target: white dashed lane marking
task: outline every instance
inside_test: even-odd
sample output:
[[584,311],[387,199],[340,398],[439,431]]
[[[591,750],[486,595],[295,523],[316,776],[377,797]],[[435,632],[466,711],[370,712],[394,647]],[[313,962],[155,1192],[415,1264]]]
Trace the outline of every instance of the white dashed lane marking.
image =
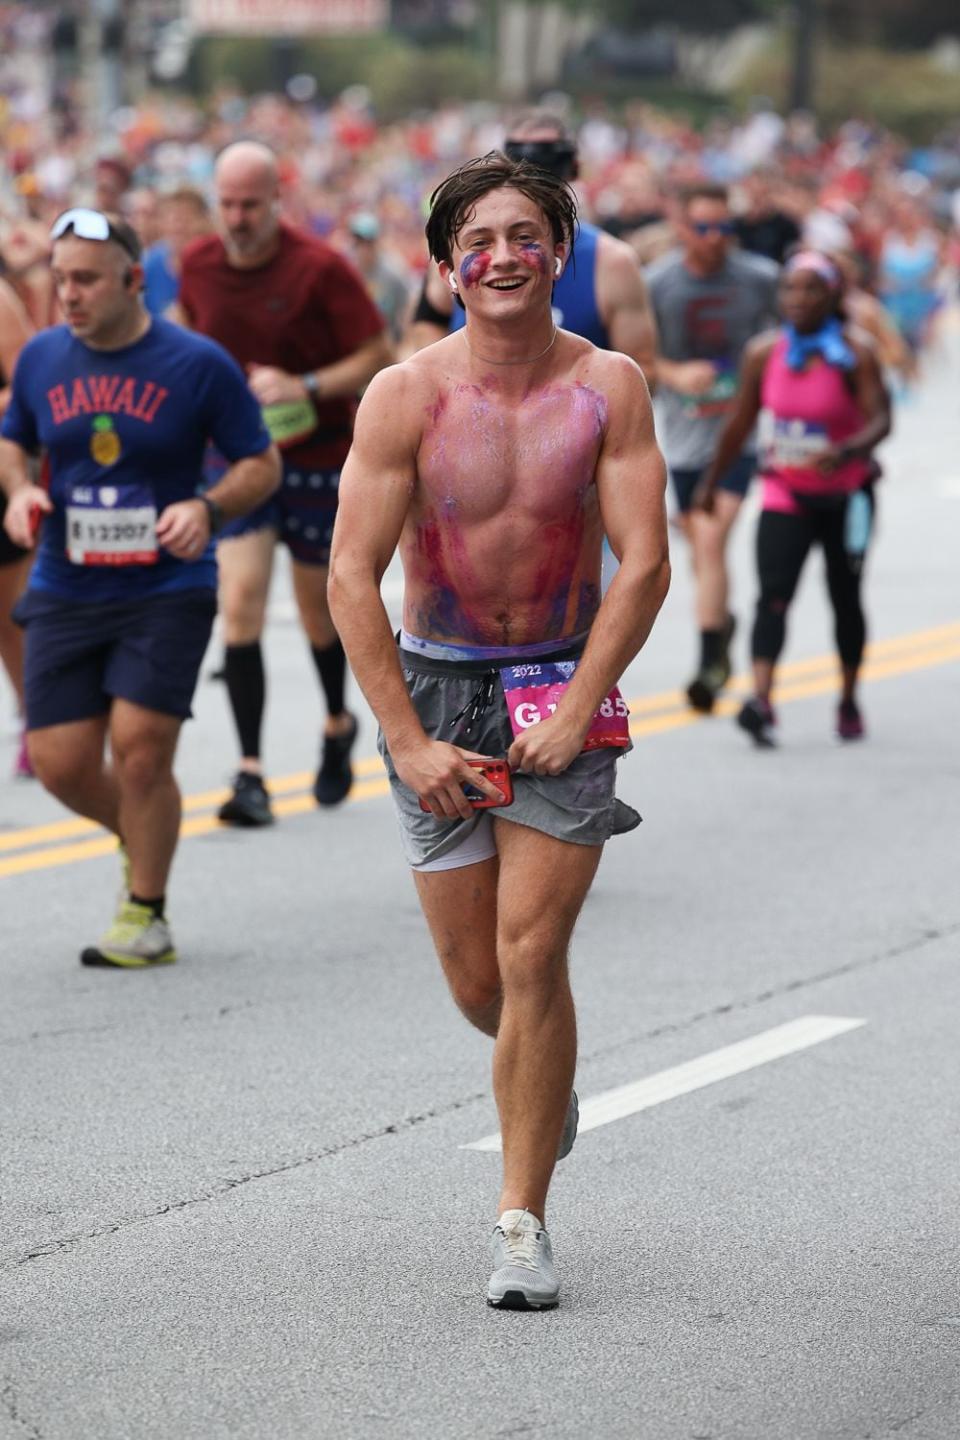
[[[863,1026],[867,1022],[862,1019],[811,1015],[803,1017],[645,1078],[580,1101],[579,1135],[816,1045]],[[501,1147],[500,1134],[496,1133],[460,1147],[467,1150],[498,1151]]]

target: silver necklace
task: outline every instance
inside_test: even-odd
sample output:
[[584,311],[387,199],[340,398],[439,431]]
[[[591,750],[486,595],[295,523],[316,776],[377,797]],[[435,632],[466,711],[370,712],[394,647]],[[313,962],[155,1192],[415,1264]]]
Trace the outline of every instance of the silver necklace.
[[552,337],[547,346],[540,352],[536,356],[521,360],[495,360],[484,357],[474,350],[465,335],[465,342],[472,357],[478,359],[484,364],[503,365],[533,364],[549,352],[555,343],[559,332],[556,325],[553,329]]

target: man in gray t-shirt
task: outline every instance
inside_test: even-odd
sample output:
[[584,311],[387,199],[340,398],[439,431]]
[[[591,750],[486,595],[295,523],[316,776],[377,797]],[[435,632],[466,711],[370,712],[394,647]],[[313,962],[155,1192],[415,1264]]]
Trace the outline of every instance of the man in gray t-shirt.
[[708,515],[694,507],[694,493],[735,400],[741,354],[751,338],[776,322],[777,265],[733,248],[734,228],[724,187],[706,184],[686,190],[681,200],[677,226],[682,248],[663,257],[646,272],[660,338],[655,409],[659,441],[669,466],[683,530],[691,545],[701,646],[700,669],[686,690],[693,708],[708,712],[730,675],[729,645],[735,625],[729,610],[725,545],[755,467],[752,455],[745,455],[720,479],[712,512]]

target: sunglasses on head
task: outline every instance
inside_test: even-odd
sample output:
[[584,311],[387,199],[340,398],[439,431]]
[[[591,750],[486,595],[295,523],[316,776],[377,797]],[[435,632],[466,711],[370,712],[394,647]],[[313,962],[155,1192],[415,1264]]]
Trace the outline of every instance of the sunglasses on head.
[[704,236],[714,232],[729,237],[735,233],[735,226],[732,221],[694,222],[690,221],[690,228],[699,235]]
[[112,240],[123,248],[133,261],[138,261],[139,257],[130,243],[111,223],[107,216],[101,212],[87,208],[75,208],[66,211],[55,220],[50,231],[50,241],[56,241],[69,231],[79,238],[102,242]]
[[504,144],[504,153],[513,161],[525,161],[562,179],[568,179],[572,175],[575,165],[576,150],[573,142],[563,139],[554,140],[506,140]]

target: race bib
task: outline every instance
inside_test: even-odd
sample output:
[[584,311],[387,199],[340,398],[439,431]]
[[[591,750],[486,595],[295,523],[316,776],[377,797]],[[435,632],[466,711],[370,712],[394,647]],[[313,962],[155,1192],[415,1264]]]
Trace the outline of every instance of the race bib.
[[[577,668],[577,660],[552,662],[523,663],[502,668],[500,674],[513,734],[517,736],[554,714]],[[625,748],[630,744],[628,724],[629,709],[616,686],[603,701],[595,714],[583,746],[584,751],[610,747]]]
[[263,420],[272,439],[281,449],[292,445],[303,439],[316,428],[318,417],[314,406],[309,397],[299,401],[273,404],[262,407]]
[[758,438],[764,468],[778,471],[789,470],[808,470],[816,468],[817,461],[829,447],[830,442],[825,426],[800,419],[780,418],[765,410],[761,415]]
[[73,564],[95,566],[147,565],[157,563],[159,551],[156,536],[157,511],[151,488],[144,484],[74,486],[70,492],[66,508],[66,537],[68,558]]

